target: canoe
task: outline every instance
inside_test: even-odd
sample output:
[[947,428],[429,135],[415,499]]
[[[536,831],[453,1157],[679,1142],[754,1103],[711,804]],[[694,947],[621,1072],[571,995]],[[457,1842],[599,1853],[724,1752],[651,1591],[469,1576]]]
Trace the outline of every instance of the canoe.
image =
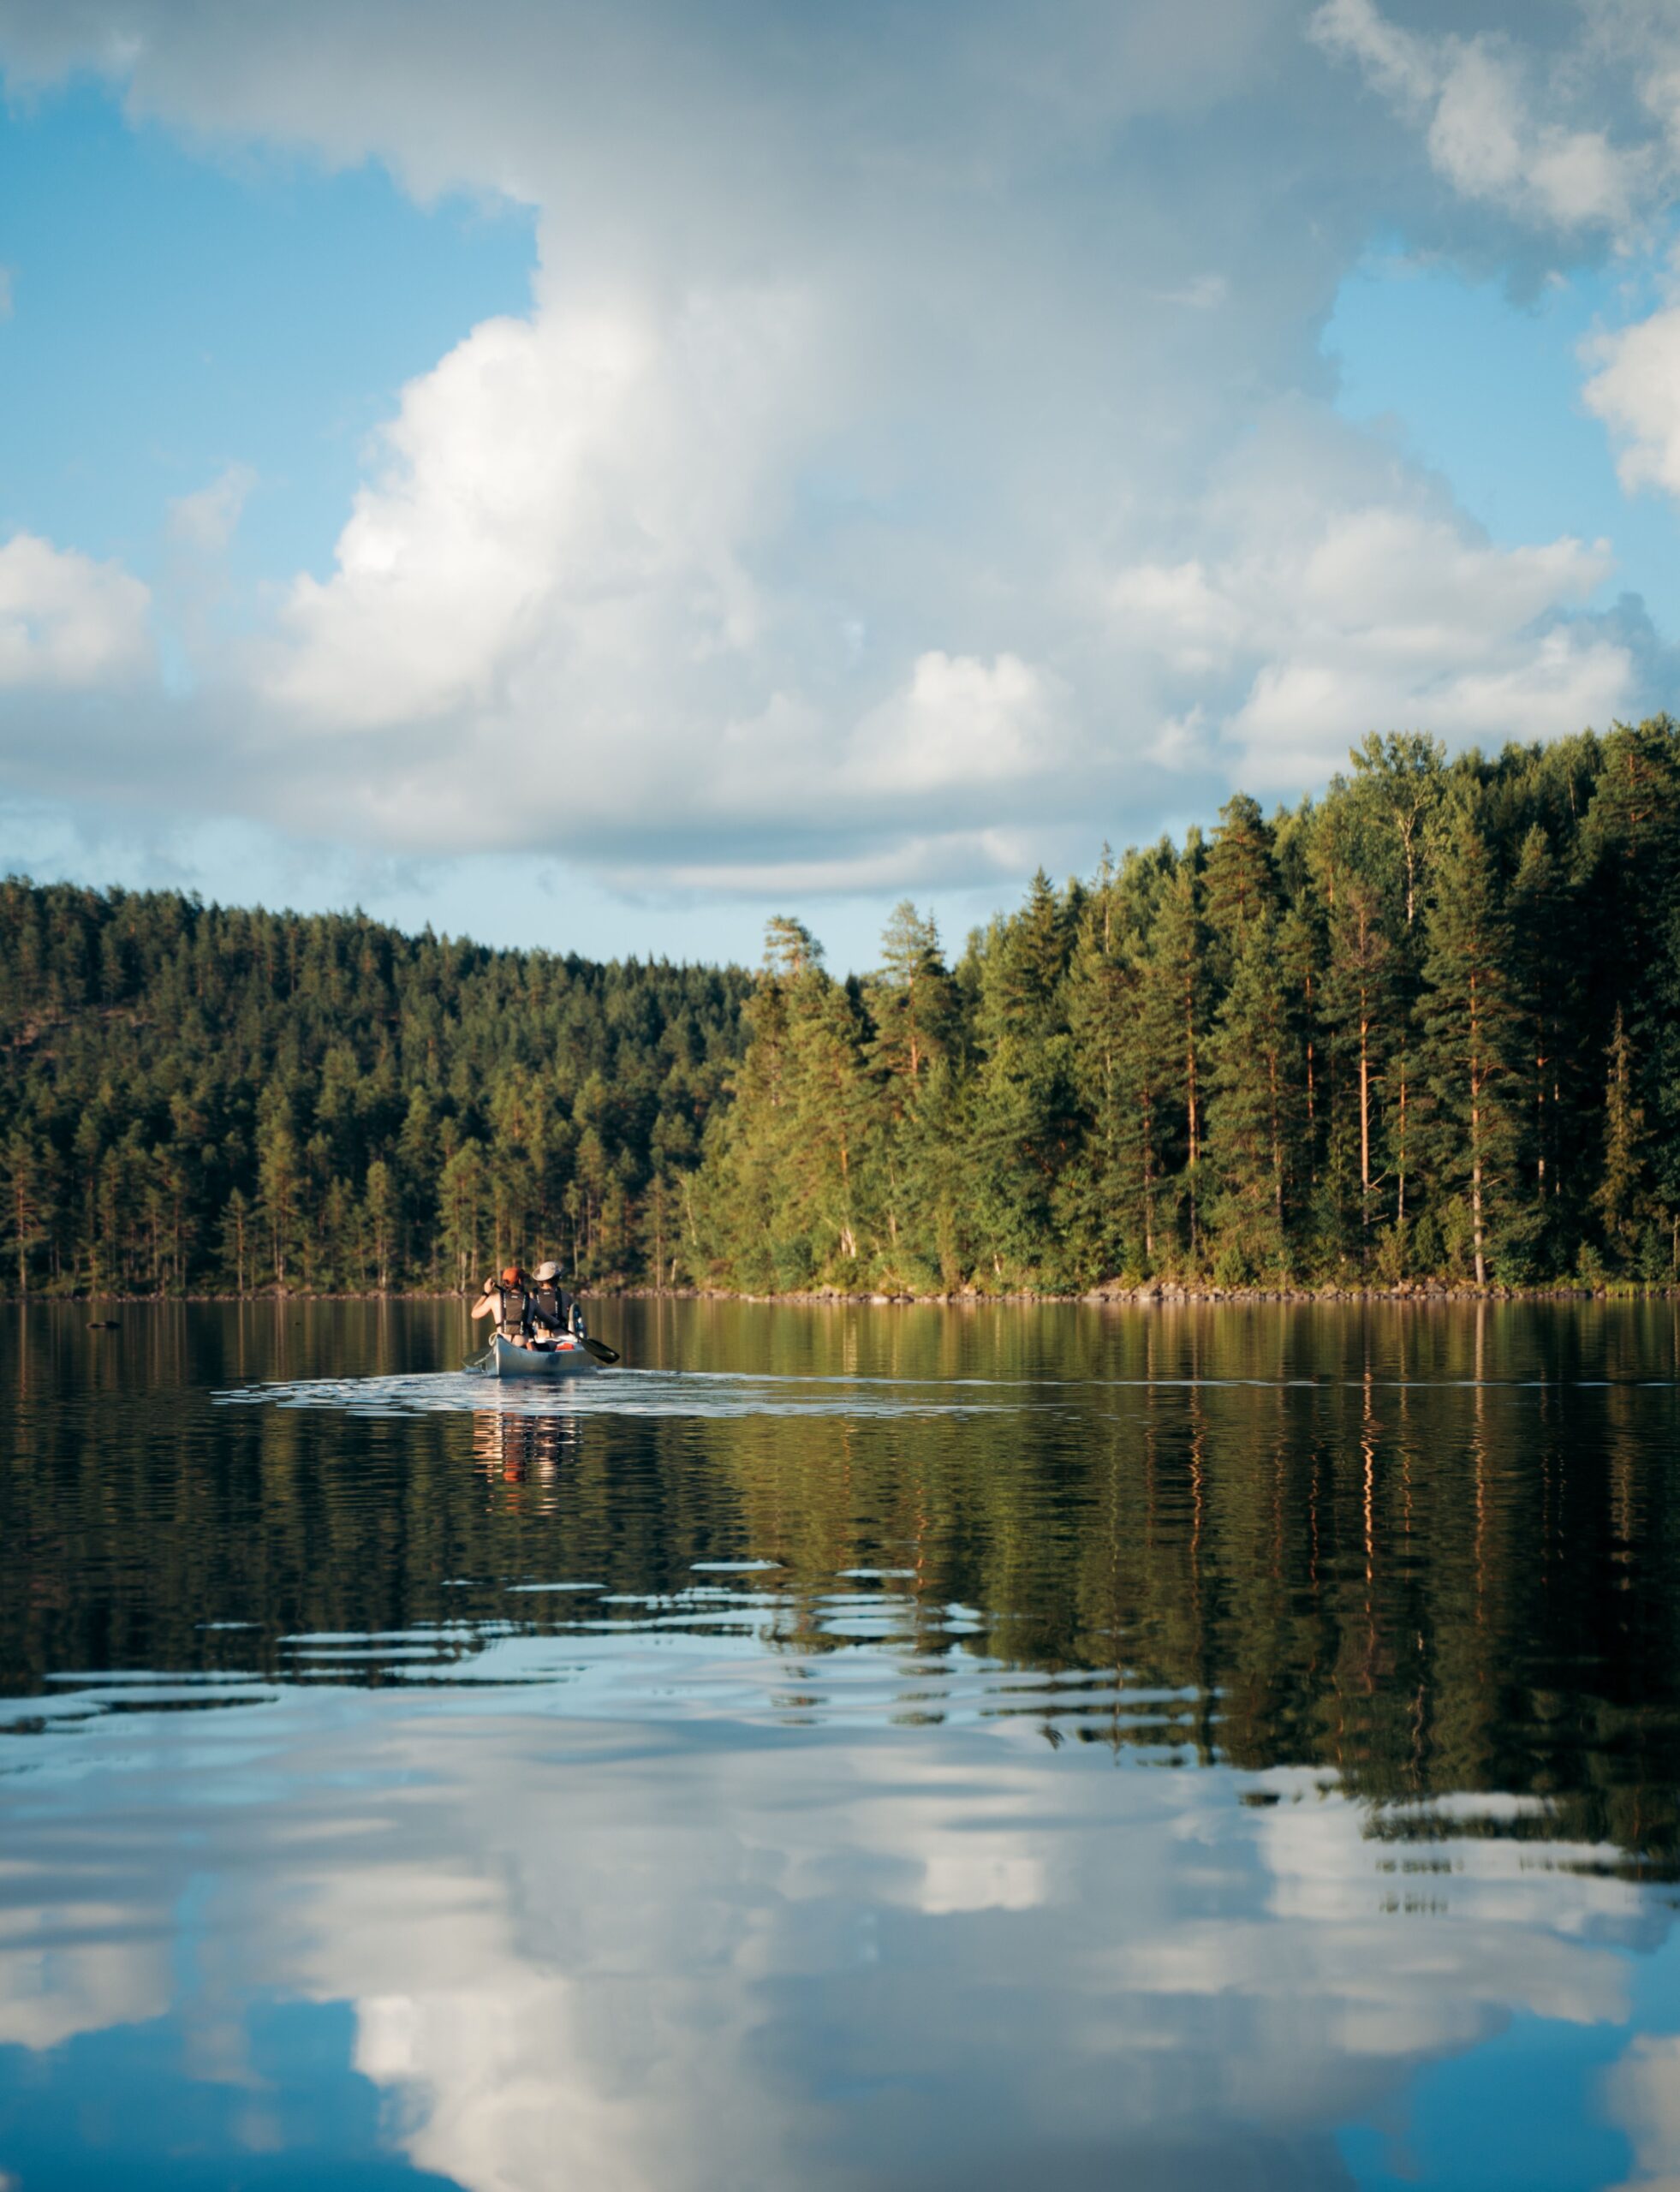
[[587,1352],[569,1335],[563,1336],[551,1347],[536,1349],[515,1347],[498,1335],[494,1340],[492,1374],[503,1378],[566,1378],[594,1373],[597,1366]]

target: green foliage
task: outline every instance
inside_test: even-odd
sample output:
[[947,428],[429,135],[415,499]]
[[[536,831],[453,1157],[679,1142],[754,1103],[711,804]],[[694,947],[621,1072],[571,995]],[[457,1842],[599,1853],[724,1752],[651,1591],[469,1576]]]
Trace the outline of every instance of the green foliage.
[[1229,801],[1212,834],[1104,860],[1089,883],[1034,878],[1026,899],[947,961],[933,920],[907,902],[893,912],[875,974],[837,980],[799,920],[773,921],[760,974],[587,962],[399,934],[363,919],[224,912],[183,897],[0,884],[0,1272],[18,1290],[468,1288],[491,1266],[545,1249],[590,1280],[700,1281],[748,1291],[1063,1290],[1155,1275],[1246,1284],[1445,1276],[1480,1280],[1680,1279],[1680,730],[1662,718],[1599,736],[1456,758],[1420,734],[1367,739],[1322,798],[1268,818],[1246,796]]
[[1680,1265],[1680,737],[1663,718],[1631,730],[1453,760],[1422,735],[1367,739],[1322,800],[1269,819],[1246,796],[1228,801],[1212,837],[1104,861],[1094,879],[1057,890],[1040,872],[1019,911],[994,920],[947,973],[932,920],[902,904],[885,935],[881,972],[861,984],[835,984],[797,923],[778,922],[747,1022],[750,1040],[730,1111],[718,1113],[694,1197],[702,1209],[706,1275],[745,1289],[1058,1290],[1155,1273],[1248,1284],[1337,1278],[1564,1279],[1582,1272],[1666,1279]]
[[95,891],[0,882],[0,1284],[20,1291],[355,1290],[474,1286],[491,1264],[548,1252],[593,1282],[686,1275],[699,1251],[682,1192],[740,1048],[749,978],[739,972],[491,950],[429,933],[412,939],[359,915],[314,917],[218,909],[176,895]]

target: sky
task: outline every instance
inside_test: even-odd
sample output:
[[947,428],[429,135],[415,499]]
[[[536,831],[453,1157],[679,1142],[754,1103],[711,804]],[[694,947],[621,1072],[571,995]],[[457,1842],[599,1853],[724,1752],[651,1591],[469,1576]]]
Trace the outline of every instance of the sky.
[[1672,704],[1680,640],[1680,10],[1665,0],[1021,0],[812,9],[804,0],[0,0],[0,867],[309,908],[358,903],[390,920],[595,955],[754,959],[770,913],[806,919],[838,968],[867,968],[897,900],[932,908],[949,943],[1019,895],[1034,868],[1089,874],[1102,852],[1209,822],[1234,789],[1290,803],[1320,787],[1367,731],[1425,728],[1454,748],[1550,738]]

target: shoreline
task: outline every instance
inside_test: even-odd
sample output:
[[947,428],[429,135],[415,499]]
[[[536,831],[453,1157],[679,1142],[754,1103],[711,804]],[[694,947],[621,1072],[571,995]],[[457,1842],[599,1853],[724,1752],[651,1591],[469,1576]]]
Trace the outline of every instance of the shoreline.
[[[1152,1280],[1129,1286],[1113,1282],[1081,1291],[873,1292],[830,1288],[780,1294],[760,1294],[709,1288],[634,1286],[584,1290],[580,1299],[605,1302],[635,1300],[684,1301],[819,1307],[859,1307],[977,1308],[1046,1306],[1101,1307],[1357,1305],[1405,1306],[1498,1302],[1680,1302],[1680,1284],[1655,1282],[1609,1281],[1518,1284],[1430,1279],[1379,1285],[1328,1283],[1317,1286],[1227,1286],[1196,1282]],[[70,1295],[0,1293],[0,1304],[9,1307],[146,1307],[242,1304],[301,1307],[346,1302],[471,1302],[477,1296],[452,1290],[408,1290],[301,1292],[271,1288],[257,1291],[141,1295],[106,1292]]]

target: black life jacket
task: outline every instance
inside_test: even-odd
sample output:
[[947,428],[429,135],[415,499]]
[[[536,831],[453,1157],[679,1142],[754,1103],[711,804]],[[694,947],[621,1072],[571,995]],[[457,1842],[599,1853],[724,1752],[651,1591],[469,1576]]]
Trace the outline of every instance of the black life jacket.
[[525,1290],[503,1285],[497,1288],[497,1325],[499,1331],[523,1336],[528,1332],[532,1321],[532,1297]]
[[571,1331],[572,1299],[557,1282],[539,1282],[536,1289],[533,1303],[538,1315],[559,1333]]

